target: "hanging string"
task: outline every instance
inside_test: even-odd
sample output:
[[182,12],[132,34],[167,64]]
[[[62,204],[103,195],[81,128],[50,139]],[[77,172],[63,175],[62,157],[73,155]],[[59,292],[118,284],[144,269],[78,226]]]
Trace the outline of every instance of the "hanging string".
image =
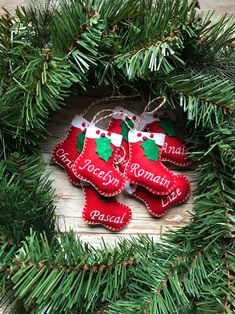
[[[157,97],[148,102],[148,103],[145,107],[143,112],[140,116],[139,119],[136,124],[136,129],[137,129],[140,123],[140,122],[143,118],[145,114],[153,114],[157,112],[165,103],[166,101],[166,97],[164,96],[159,96],[161,97]],[[150,107],[155,101],[160,100],[161,98],[161,103],[154,109],[151,111],[147,111]]]
[[117,165],[121,163],[125,160],[126,156],[126,150],[125,149],[121,144],[120,148],[121,148],[123,152],[123,156],[118,160],[115,161],[116,166]]
[[121,95],[113,95],[105,97],[104,98],[93,101],[83,112],[82,115],[85,116],[93,107],[103,103],[109,102],[113,102],[117,101],[130,99],[135,98],[141,97],[141,95],[140,94],[136,94],[128,96],[123,95],[119,94]]
[[[90,125],[94,125],[107,118],[111,117],[116,114],[120,114],[127,117],[130,121],[131,120],[135,127],[135,125],[136,121],[126,113],[121,111],[116,111],[112,109],[104,109],[100,111],[93,117],[93,118],[90,124]],[[111,112],[111,113],[102,117],[98,119],[97,118],[101,113],[105,113],[103,112]],[[126,125],[130,128],[128,129],[132,129],[128,124]]]
[[[101,110],[97,113],[96,113],[91,121],[90,125],[94,125],[101,121],[102,120],[103,120],[113,115],[114,111],[113,109],[104,109],[102,110]],[[104,113],[105,112],[111,112],[111,114],[106,115],[100,118],[96,121],[97,117],[102,113]]]
[[[96,126],[94,125],[105,119],[111,117],[116,114],[120,114],[126,117],[131,120],[134,126],[135,126],[136,121],[126,113],[121,111],[116,111],[112,109],[104,109],[100,111],[93,117],[93,118],[90,124],[92,126]],[[125,160],[126,156],[126,152],[123,146],[121,144],[120,148],[123,152],[123,156],[118,160],[115,160],[115,164],[117,165],[121,163]],[[104,116],[98,119],[97,119],[100,114],[104,113],[105,112],[111,112],[111,113]],[[129,129],[132,129],[128,123],[126,123]],[[124,121],[126,122],[125,119]]]

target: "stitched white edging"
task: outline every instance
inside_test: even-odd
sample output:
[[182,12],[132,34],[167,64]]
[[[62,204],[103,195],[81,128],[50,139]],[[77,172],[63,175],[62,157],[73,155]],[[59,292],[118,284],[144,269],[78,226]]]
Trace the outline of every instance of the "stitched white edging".
[[144,203],[149,213],[155,217],[158,217],[159,218],[165,215],[167,211],[167,209],[161,214],[157,214],[152,212],[150,206],[143,198],[138,195],[137,196],[134,192],[134,194],[132,194],[132,196]]
[[172,159],[167,158],[163,156],[162,157],[162,161],[166,161],[174,164],[175,165],[179,166],[180,167],[186,167],[192,164],[192,161],[190,160],[187,162],[183,163],[183,162],[181,163],[176,161]]
[[[185,167],[192,164],[192,160],[188,159],[190,160],[186,162],[179,162],[173,159],[166,157],[164,157],[165,152],[164,151],[163,149],[162,156],[162,161],[167,161],[181,167]],[[148,126],[146,127],[147,131],[151,133],[151,130]],[[167,136],[165,133],[165,137]],[[159,134],[158,132],[157,134]],[[164,134],[163,132],[162,134]]]
[[101,134],[105,134],[106,137],[110,139],[111,139],[112,144],[117,147],[119,147],[121,146],[122,138],[123,138],[122,135],[115,133],[110,132],[93,126],[89,126],[87,129],[86,133],[86,137],[92,139],[97,139],[101,137]]
[[[74,185],[78,187],[82,187],[80,185],[80,179],[78,182],[74,181],[70,174],[63,164],[61,162],[59,158],[57,158],[56,153],[56,152],[65,142],[69,136],[71,132],[71,126],[80,129],[82,132],[88,125],[89,127],[90,122],[84,118],[83,119],[82,115],[75,115],[73,119],[72,120],[71,125],[66,135],[64,140],[58,143],[54,148],[52,152],[52,157],[53,161],[64,169],[67,175],[70,182]],[[84,126],[81,124],[85,123],[85,125]],[[71,168],[72,172],[74,171]]]
[[[68,132],[64,140],[58,143],[54,148],[52,153],[52,157],[53,161],[64,169],[67,175],[70,182],[74,185],[78,187],[81,187],[80,183],[80,179],[78,182],[74,181],[70,175],[70,174],[63,164],[61,163],[60,159],[57,159],[56,153],[58,149],[58,148],[62,146],[69,136],[71,132],[71,127],[70,127]],[[73,169],[71,167],[71,169],[73,173]]]
[[100,187],[95,184],[90,180],[87,178],[86,178],[77,172],[77,165],[79,162],[79,160],[83,158],[84,154],[85,150],[86,152],[87,142],[85,138],[83,150],[79,157],[76,159],[73,165],[72,170],[75,176],[81,180],[89,183],[101,194],[104,196],[108,197],[117,195],[123,191],[125,187],[126,181],[126,176],[115,168],[114,169],[114,165],[112,163],[112,168],[120,174],[120,178],[124,179],[119,189],[111,193],[107,193],[101,190]]
[[[132,159],[132,147],[133,146],[129,145],[129,159],[127,164],[124,170],[124,175],[130,183],[138,185],[144,186],[147,190],[156,195],[168,195],[175,187],[175,178],[171,188],[167,189],[166,192],[161,192],[157,191],[149,186],[148,186],[145,184],[140,183],[140,182],[130,178],[127,174],[130,164],[130,162]],[[159,166],[167,172],[175,177],[172,171],[171,171],[162,164],[161,162],[162,148],[159,152]]]
[[[173,204],[165,209],[165,211],[161,214],[156,214],[156,213],[152,211],[150,206],[147,202],[147,201],[143,199],[143,198],[138,195],[137,196],[134,192],[132,195],[143,202],[146,206],[147,209],[152,216],[160,218],[161,217],[165,215],[169,209],[180,204],[185,202],[189,197],[190,195],[191,189],[189,181],[187,177],[183,175],[176,175],[176,177],[180,177],[184,178],[187,183],[188,187],[188,191],[185,197],[180,201]],[[178,186],[174,187],[177,188],[177,187]],[[167,197],[166,195],[165,197]]]
[[121,203],[115,199],[114,202],[122,207],[126,208],[128,211],[127,216],[128,214],[128,218],[125,224],[122,226],[118,228],[115,228],[107,224],[103,224],[100,222],[96,222],[89,220],[85,218],[85,212],[87,208],[88,204],[86,189],[86,188],[87,187],[82,185],[82,189],[84,193],[84,202],[85,204],[82,213],[83,220],[89,224],[94,225],[101,225],[105,227],[107,229],[113,231],[119,231],[127,226],[132,218],[132,212],[130,208],[126,205]]

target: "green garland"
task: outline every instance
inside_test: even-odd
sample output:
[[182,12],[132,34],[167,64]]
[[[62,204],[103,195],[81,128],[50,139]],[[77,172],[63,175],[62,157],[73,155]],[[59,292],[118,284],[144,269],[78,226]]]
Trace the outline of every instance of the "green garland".
[[[0,217],[1,242],[0,251],[0,282],[2,301],[7,303],[9,309],[35,314],[52,313],[141,313],[148,314],[185,313],[233,313],[235,309],[235,217],[234,213],[235,133],[234,119],[235,95],[235,56],[234,45],[235,17],[223,17],[212,25],[210,21],[212,14],[201,16],[197,11],[199,1],[177,0],[159,0],[155,4],[150,0],[90,0],[62,0],[56,6],[53,0],[47,0],[45,5],[34,4],[26,8],[18,8],[13,17],[8,12],[0,18],[0,120],[1,138],[5,140],[0,163]],[[182,108],[188,121],[187,130],[194,144],[192,157],[197,165],[197,185],[194,213],[188,225],[175,232],[169,232],[160,243],[154,243],[148,236],[135,239],[123,240],[113,248],[104,246],[97,250],[86,243],[81,243],[73,233],[63,234],[55,230],[54,198],[50,180],[44,173],[45,167],[38,151],[38,140],[48,135],[46,124],[53,116],[53,112],[59,109],[67,96],[82,89],[100,86],[118,90],[122,85],[127,90],[138,91],[145,96],[166,95],[169,105]]]

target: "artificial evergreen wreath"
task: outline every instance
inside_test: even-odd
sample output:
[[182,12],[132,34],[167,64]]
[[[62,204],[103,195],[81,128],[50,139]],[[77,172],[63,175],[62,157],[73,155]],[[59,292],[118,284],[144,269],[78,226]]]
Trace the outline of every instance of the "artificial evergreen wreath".
[[[233,313],[235,309],[235,282],[234,202],[235,138],[234,115],[235,65],[234,38],[235,24],[234,17],[224,17],[211,24],[212,13],[202,16],[197,13],[198,1],[177,0],[160,0],[153,3],[149,0],[63,0],[54,2],[48,0],[44,6],[33,5],[27,8],[18,8],[13,17],[7,12],[0,20],[0,73],[1,77],[0,98],[0,125],[2,146],[0,166],[0,217],[1,237],[0,260],[2,296],[10,308],[18,308],[18,313],[160,313]],[[159,243],[154,243],[148,236],[123,241],[114,248],[103,247],[97,250],[77,240],[73,234],[61,234],[55,230],[53,192],[37,147],[39,138],[47,136],[46,123],[52,116],[52,112],[58,110],[68,95],[75,91],[90,87],[108,86],[115,90],[124,85],[130,90],[137,90],[144,95],[164,95],[172,107],[182,107],[188,120],[187,131],[194,143],[192,158],[197,164],[198,186],[196,192],[194,214],[189,224],[180,230],[170,233]]]

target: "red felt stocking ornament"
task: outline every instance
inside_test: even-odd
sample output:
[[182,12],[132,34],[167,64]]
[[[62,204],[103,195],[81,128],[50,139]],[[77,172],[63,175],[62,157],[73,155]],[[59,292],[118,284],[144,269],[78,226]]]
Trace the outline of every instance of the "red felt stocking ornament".
[[65,139],[61,142],[57,144],[53,150],[52,155],[53,160],[62,167],[64,168],[70,181],[76,186],[80,186],[80,181],[74,174],[72,169],[75,161],[80,154],[82,150],[85,136],[85,131],[89,124],[89,122],[80,115],[76,115],[73,119],[67,135]]
[[143,132],[132,130],[128,134],[129,140],[129,152],[130,158],[125,170],[125,174],[128,181],[134,184],[140,185],[145,187],[149,191],[157,195],[167,195],[174,189],[175,185],[175,177],[173,173],[162,164],[161,159],[162,146],[164,145],[165,138],[165,134]]
[[[120,134],[123,136],[122,144],[121,145],[123,149],[124,153],[124,157],[123,159],[118,165],[120,171],[123,172],[129,159],[129,152],[128,137],[128,133],[134,126],[134,121],[138,120],[139,118],[137,115],[129,111],[124,108],[117,106],[114,109],[115,113],[112,116],[108,127],[108,131],[115,133]],[[119,113],[117,115],[117,112],[121,112]]]
[[181,139],[177,137],[176,128],[174,124],[171,119],[167,117],[159,119],[159,115],[146,113],[144,120],[146,124],[146,128],[148,132],[162,133],[166,134],[165,143],[162,154],[162,160],[170,162],[179,166],[187,166],[192,163],[192,160],[187,157],[186,147]]
[[133,186],[127,185],[126,189],[128,193],[132,195],[141,201],[145,204],[148,211],[155,217],[161,217],[165,215],[168,209],[184,202],[187,200],[190,194],[190,185],[188,179],[183,175],[175,175],[175,187],[173,191],[169,195],[165,196],[157,196],[153,194],[148,191],[143,187],[139,186]]
[[[101,195],[108,197],[119,194],[124,188],[126,179],[124,175],[115,167],[115,163],[119,149],[121,145],[122,139],[121,135],[103,130],[94,126],[94,121],[96,120],[97,114],[87,129],[83,150],[81,154],[74,163],[73,172],[78,179],[91,183]],[[105,111],[114,111],[106,109]],[[102,119],[101,117],[96,123]]]
[[121,203],[116,200],[116,197],[105,197],[101,195],[90,185],[86,185],[82,184],[83,192],[84,192],[85,204],[83,211],[83,219],[89,224],[99,224],[112,231],[118,231],[124,228],[130,221],[132,217],[132,214],[131,210],[128,206]]

